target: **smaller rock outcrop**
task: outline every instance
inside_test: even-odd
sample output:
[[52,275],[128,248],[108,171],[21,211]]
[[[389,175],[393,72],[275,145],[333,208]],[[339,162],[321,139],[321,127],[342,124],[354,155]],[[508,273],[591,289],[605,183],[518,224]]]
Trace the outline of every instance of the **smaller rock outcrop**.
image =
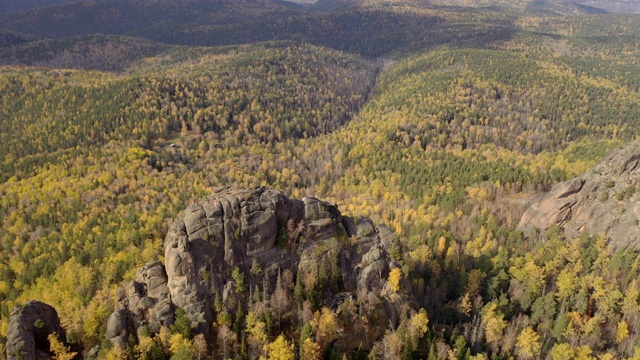
[[127,294],[124,288],[120,288],[117,292],[116,297],[116,302],[114,311],[107,320],[106,335],[105,333],[106,338],[111,340],[113,344],[125,348],[130,336],[134,331],[134,328],[132,320],[132,314],[129,308],[128,303],[129,303]]
[[60,320],[56,311],[52,306],[38,301],[31,301],[22,306],[16,306],[12,310],[7,331],[7,337],[6,352],[8,360],[29,359],[50,359],[49,353],[50,347],[47,338],[51,333],[56,333],[59,339],[64,342],[66,341],[66,333],[60,324]]
[[148,326],[151,332],[156,333],[160,330],[161,326],[168,326],[174,322],[174,311],[167,286],[168,278],[164,267],[160,261],[147,264],[137,271],[135,279],[130,285],[128,294],[129,298],[128,306],[131,311],[135,329],[140,329],[143,324]]
[[536,236],[536,231],[543,232],[554,224],[563,230],[568,238],[574,238],[585,232],[594,235],[605,235],[617,247],[640,246],[640,187],[640,142],[635,142],[623,148],[609,153],[601,162],[581,176],[556,185],[547,193],[537,196],[530,201],[519,223],[519,227],[527,236]]

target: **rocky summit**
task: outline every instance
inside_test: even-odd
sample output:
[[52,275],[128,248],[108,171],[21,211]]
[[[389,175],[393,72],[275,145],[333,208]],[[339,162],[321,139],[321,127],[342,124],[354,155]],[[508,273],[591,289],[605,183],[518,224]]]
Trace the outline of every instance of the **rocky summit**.
[[551,225],[556,225],[565,232],[567,238],[574,238],[583,233],[597,236],[604,235],[617,247],[638,246],[640,237],[640,204],[637,190],[640,182],[640,142],[635,142],[621,149],[612,151],[597,165],[581,176],[556,185],[551,190],[532,199],[522,217],[518,227],[530,237],[547,230]]
[[[218,298],[224,309],[233,310],[239,302],[249,299],[250,292],[259,284],[265,298],[274,292],[281,274],[287,272],[304,279],[330,277],[340,286],[326,286],[319,289],[319,300],[331,306],[343,299],[367,295],[365,301],[378,308],[377,315],[383,329],[397,318],[396,309],[402,301],[394,299],[393,304],[380,297],[391,269],[400,266],[388,255],[395,238],[387,227],[374,225],[369,218],[352,218],[341,214],[336,205],[310,197],[301,200],[289,198],[279,191],[265,188],[249,189],[236,189],[224,187],[218,189],[208,198],[187,208],[170,227],[164,241],[164,262],[149,263],[137,271],[135,280],[125,289],[119,290],[116,308],[108,321],[106,337],[116,344],[125,345],[132,336],[137,338],[144,329],[156,334],[162,326],[169,326],[175,321],[177,308],[183,310],[195,332],[211,337],[210,328],[215,319],[214,299]],[[345,347],[357,345],[343,341]]]

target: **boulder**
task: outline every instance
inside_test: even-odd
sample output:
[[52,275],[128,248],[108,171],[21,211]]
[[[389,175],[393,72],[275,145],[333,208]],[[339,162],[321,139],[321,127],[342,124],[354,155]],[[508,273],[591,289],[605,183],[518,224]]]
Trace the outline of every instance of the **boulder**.
[[119,346],[124,349],[127,345],[129,337],[132,333],[130,314],[126,308],[121,308],[113,312],[108,319],[105,337],[111,341],[114,346]]

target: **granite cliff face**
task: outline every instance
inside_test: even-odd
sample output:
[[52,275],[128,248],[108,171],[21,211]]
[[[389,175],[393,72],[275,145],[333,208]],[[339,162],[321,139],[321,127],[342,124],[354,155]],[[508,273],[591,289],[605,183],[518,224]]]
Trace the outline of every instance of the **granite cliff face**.
[[594,235],[604,235],[617,247],[640,246],[640,198],[638,190],[640,183],[640,142],[636,142],[622,149],[613,151],[606,156],[600,163],[584,174],[574,179],[556,185],[547,193],[538,196],[531,200],[520,221],[519,228],[529,236],[536,236],[536,232],[542,232],[554,224],[562,228],[568,238],[574,238],[584,232]]
[[[125,345],[129,336],[136,336],[144,326],[154,333],[174,322],[176,308],[182,308],[196,331],[210,337],[210,328],[215,319],[212,307],[215,297],[221,298],[223,305],[230,309],[239,301],[244,301],[257,283],[266,295],[273,293],[279,273],[287,272],[305,278],[317,278],[323,264],[333,268],[332,274],[339,279],[341,296],[356,296],[370,292],[380,293],[392,268],[399,266],[388,254],[395,237],[388,228],[375,226],[368,218],[353,219],[342,215],[335,205],[312,198],[290,199],[279,191],[265,188],[251,189],[219,188],[207,199],[186,209],[170,227],[164,242],[164,264],[158,262],[147,264],[137,272],[135,280],[119,293],[116,310],[108,320],[107,338],[118,344]],[[371,301],[379,306],[382,329],[396,318],[395,308],[375,296]],[[232,274],[235,268],[245,277],[247,291],[239,294]],[[320,299],[327,304],[335,301],[334,293],[324,288]],[[250,268],[257,263],[262,270],[260,276],[250,275]]]

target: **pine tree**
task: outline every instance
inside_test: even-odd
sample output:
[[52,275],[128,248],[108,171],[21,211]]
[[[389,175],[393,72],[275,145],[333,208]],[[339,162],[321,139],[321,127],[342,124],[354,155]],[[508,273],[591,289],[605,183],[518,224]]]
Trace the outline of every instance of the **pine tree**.
[[294,297],[295,303],[299,306],[301,305],[304,300],[304,290],[301,278],[300,272],[299,271],[296,275],[296,281],[294,291]]
[[191,320],[187,316],[185,310],[181,308],[177,308],[175,313],[176,317],[175,321],[170,327],[171,333],[174,334],[178,333],[183,335],[184,339],[192,339],[192,333]]
[[244,321],[245,323],[245,317],[241,302],[237,304],[237,310],[235,315],[235,319],[233,327],[233,329],[236,334],[236,335],[240,336],[240,333],[245,326]]

